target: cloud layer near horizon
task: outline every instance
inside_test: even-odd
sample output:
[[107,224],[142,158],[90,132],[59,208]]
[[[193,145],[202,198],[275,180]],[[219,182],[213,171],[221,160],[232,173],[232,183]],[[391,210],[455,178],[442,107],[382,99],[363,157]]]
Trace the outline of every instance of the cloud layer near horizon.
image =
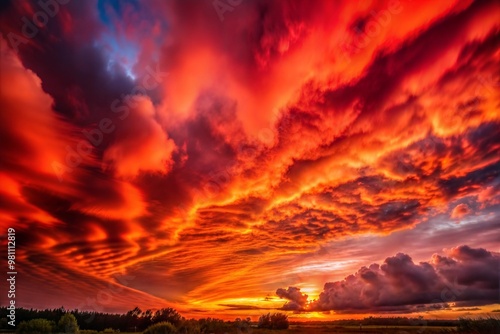
[[464,245],[447,250],[448,256],[433,255],[431,261],[427,262],[414,263],[411,257],[407,254],[399,253],[394,256],[386,258],[382,265],[374,263],[367,267],[363,266],[357,272],[346,277],[341,281],[325,283],[324,288],[317,300],[309,301],[307,294],[301,293],[300,289],[295,287],[280,288],[275,292],[279,297],[288,300],[281,309],[305,312],[318,311],[334,311],[338,313],[404,313],[451,308],[450,304],[457,307],[486,305],[498,302],[500,292],[499,285],[500,278],[498,270],[500,266],[500,256],[481,248],[475,249]]
[[[19,284],[28,297],[18,302],[29,307],[78,307],[86,295],[95,296],[83,307],[122,311],[138,306],[174,305],[196,313],[203,308],[220,310],[219,304],[234,305],[238,296],[267,308],[264,296],[288,285],[318,293],[323,283],[355,271],[365,261],[379,261],[400,251],[407,255],[424,248],[419,261],[444,248],[461,244],[495,250],[500,242],[494,235],[500,219],[499,59],[500,5],[495,1],[420,2],[402,1],[317,1],[244,1],[221,15],[208,0],[193,5],[183,1],[120,2],[94,1],[59,3],[45,23],[25,29],[26,22],[44,10],[37,1],[11,2],[2,9],[0,25],[2,31],[0,140],[1,228],[15,227],[20,241],[31,246],[17,250],[23,276]],[[392,244],[369,250],[358,238],[376,236],[382,242],[396,233],[406,233],[410,240],[424,229],[433,242],[422,241],[418,249],[391,250]],[[126,296],[102,297],[109,284],[125,286]],[[399,255],[393,258],[418,271],[427,269]],[[336,266],[323,277],[334,252]],[[136,277],[124,284],[116,280],[117,275]],[[326,289],[316,302],[328,305]],[[371,272],[385,279],[387,274],[381,267]],[[41,293],[36,287],[47,279],[51,281]],[[280,291],[292,300],[297,290]],[[374,302],[356,305],[369,310]],[[435,238],[448,232],[450,240]],[[96,283],[103,292],[97,298]],[[47,278],[56,269],[59,276]]]

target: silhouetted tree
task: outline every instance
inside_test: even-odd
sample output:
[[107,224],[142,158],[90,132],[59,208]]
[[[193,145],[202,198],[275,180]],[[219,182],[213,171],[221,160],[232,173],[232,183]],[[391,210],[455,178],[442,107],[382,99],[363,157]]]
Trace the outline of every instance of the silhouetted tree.
[[288,317],[286,314],[282,313],[276,313],[272,314],[272,316],[270,313],[263,315],[259,318],[258,326],[259,328],[276,329],[288,329],[289,325]]
[[69,313],[65,313],[60,319],[58,323],[59,330],[61,333],[70,334],[78,334],[79,332],[79,328],[76,317],[73,314]]
[[163,308],[161,309],[156,311],[153,318],[153,323],[156,323],[164,321],[172,323],[174,326],[178,326],[181,322],[182,318],[180,314],[174,309],[172,308]]
[[27,321],[22,321],[17,327],[16,333],[21,334],[50,334],[54,331],[55,323],[51,321],[44,319],[34,319]]
[[172,334],[177,333],[175,326],[168,322],[162,322],[151,325],[142,333],[145,334]]
[[232,327],[230,323],[227,323],[220,319],[208,318],[204,319],[199,319],[199,323],[200,327],[202,333],[223,333],[228,332],[232,329],[230,328]]
[[177,330],[179,334],[199,334],[201,333],[201,329],[200,325],[198,321],[194,319],[190,319],[190,320],[183,319],[180,324],[180,325],[177,326],[178,330]]
[[271,327],[271,314],[269,313],[266,314],[259,317],[258,326],[260,328],[266,328],[270,329]]
[[236,318],[234,322],[234,326],[236,329],[238,333],[246,333],[250,332],[251,328],[251,318],[247,317],[246,319]]
[[127,316],[135,317],[135,318],[139,317],[142,313],[142,311],[139,307],[135,307],[134,309],[127,312]]

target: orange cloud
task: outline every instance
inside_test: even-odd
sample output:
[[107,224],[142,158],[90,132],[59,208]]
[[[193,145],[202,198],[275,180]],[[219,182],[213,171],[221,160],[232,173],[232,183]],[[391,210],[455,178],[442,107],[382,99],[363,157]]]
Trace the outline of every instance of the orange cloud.
[[471,213],[471,211],[467,204],[462,203],[462,204],[457,205],[453,210],[451,214],[451,218],[458,219],[460,219],[467,215]]
[[[305,307],[303,294],[319,299],[323,282],[340,280],[359,268],[359,261],[380,262],[387,258],[408,264],[397,281],[409,271],[430,279],[432,270],[418,262],[439,249],[467,242],[475,250],[483,240],[490,249],[499,243],[491,227],[500,215],[498,130],[500,123],[497,71],[500,5],[495,1],[402,1],[316,1],[244,1],[221,19],[210,1],[191,4],[179,1],[99,6],[92,2],[72,2],[15,53],[8,41],[2,39],[0,138],[4,144],[0,157],[0,228],[15,226],[21,240],[34,246],[18,252],[26,267],[23,287],[32,298],[19,303],[39,308],[51,293],[59,306],[75,307],[79,299],[90,293],[93,283],[103,290],[124,288],[107,303],[103,292],[96,303],[101,310],[124,311],[137,305],[176,305],[195,317],[209,311],[227,318],[248,310],[254,316],[262,309],[282,308],[283,304],[273,293],[280,287],[280,296],[289,300],[288,310]],[[17,18],[39,10],[35,2],[10,6],[0,15],[2,32],[23,32]],[[46,292],[33,290],[52,271],[62,271],[61,277],[50,277]],[[136,277],[126,284],[117,281],[116,274]],[[367,286],[363,300],[373,300],[376,293]],[[464,246],[449,257],[471,255]],[[154,87],[141,89],[148,78],[156,81]],[[415,262],[393,254],[415,254]],[[354,283],[363,281],[364,269],[355,275]],[[469,217],[463,224],[453,224],[453,220]],[[436,290],[417,280],[414,285]],[[393,289],[379,291],[397,297]],[[81,290],[74,284],[83,281]]]
[[[134,106],[129,115],[128,111],[122,115],[123,121],[116,125],[117,128],[114,140],[110,146],[106,148],[103,158],[104,168],[114,170],[117,176],[126,177],[133,177],[138,175],[142,172],[151,172],[168,173],[172,166],[172,162],[171,157],[176,148],[175,144],[169,137],[155,119],[155,108],[150,100],[145,97],[135,96],[130,97],[133,101]],[[128,108],[123,105],[122,108]]]

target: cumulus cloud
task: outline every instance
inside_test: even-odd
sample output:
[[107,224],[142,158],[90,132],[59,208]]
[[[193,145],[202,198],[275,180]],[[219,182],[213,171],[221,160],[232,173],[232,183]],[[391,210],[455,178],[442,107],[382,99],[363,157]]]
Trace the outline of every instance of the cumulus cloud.
[[414,263],[411,257],[407,254],[399,253],[394,256],[386,258],[383,264],[373,264],[367,267],[362,267],[355,273],[350,275],[339,281],[325,283],[324,288],[317,300],[307,302],[307,295],[302,295],[299,288],[291,287],[287,290],[278,289],[275,294],[290,300],[282,308],[304,311],[334,311],[338,313],[417,312],[425,308],[436,310],[452,302],[462,306],[471,305],[485,305],[498,301],[499,285],[499,274],[497,269],[500,264],[500,256],[481,248],[473,249],[463,244],[448,251],[446,256],[434,254],[430,262]]
[[280,288],[276,290],[276,294],[281,298],[289,300],[283,305],[282,310],[302,310],[305,306],[307,302],[308,296],[309,295],[301,293],[299,288],[293,287],[289,287],[286,289]]

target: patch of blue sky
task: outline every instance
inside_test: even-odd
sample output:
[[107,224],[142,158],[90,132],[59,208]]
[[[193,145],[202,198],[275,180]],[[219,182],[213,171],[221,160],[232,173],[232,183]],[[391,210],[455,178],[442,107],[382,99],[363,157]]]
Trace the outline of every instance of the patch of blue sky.
[[[107,27],[107,32],[102,35],[99,41],[95,42],[95,46],[104,49],[108,60],[107,70],[111,72],[118,67],[122,68],[126,75],[133,79],[137,78],[134,72],[134,67],[138,59],[141,45],[137,45],[138,41],[130,41],[124,36],[120,36],[115,26],[116,22],[113,22],[113,18],[118,19],[122,18],[125,6],[132,5],[135,9],[139,9],[139,0],[98,0],[97,7],[100,21]],[[164,19],[160,18],[154,19],[155,13],[147,13],[146,15],[151,22],[158,22],[161,33],[154,36],[153,41],[156,45],[154,53],[149,56],[152,62],[158,62],[159,58],[159,51],[163,42],[163,37],[168,28],[168,24]]]

